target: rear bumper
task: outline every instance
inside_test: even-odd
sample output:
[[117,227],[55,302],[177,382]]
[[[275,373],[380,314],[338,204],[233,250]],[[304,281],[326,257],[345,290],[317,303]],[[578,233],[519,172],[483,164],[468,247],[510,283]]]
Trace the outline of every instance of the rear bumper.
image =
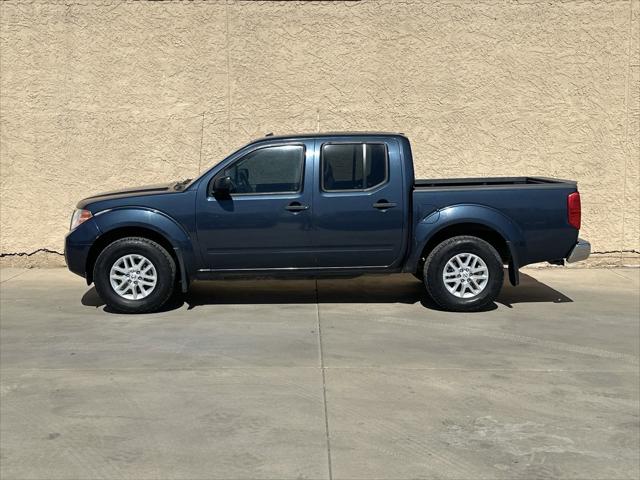
[[589,242],[583,239],[579,238],[576,244],[572,249],[566,259],[567,263],[572,263],[585,260],[590,256],[591,250],[591,246]]

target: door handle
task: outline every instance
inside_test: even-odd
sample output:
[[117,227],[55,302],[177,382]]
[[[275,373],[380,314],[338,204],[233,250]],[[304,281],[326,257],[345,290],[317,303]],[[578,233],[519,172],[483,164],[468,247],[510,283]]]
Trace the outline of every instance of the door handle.
[[291,203],[284,208],[287,210],[293,212],[297,212],[309,209],[309,205],[304,205],[298,202],[293,202]]
[[372,207],[380,210],[384,210],[398,206],[397,205],[397,203],[393,202],[388,202],[387,200],[383,199],[371,205],[374,206]]

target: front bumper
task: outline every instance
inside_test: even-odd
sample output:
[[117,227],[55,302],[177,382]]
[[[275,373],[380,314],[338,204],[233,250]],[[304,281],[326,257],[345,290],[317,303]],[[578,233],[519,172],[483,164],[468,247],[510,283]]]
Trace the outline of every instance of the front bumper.
[[583,239],[579,238],[576,244],[572,249],[566,259],[567,263],[572,263],[585,260],[590,256],[591,250],[591,246],[589,242]]
[[78,275],[86,278],[87,274],[86,270],[87,266],[87,261],[91,247],[100,233],[93,219],[90,219],[80,225],[75,229],[69,232],[65,238],[65,246],[64,253],[67,266],[70,271]]

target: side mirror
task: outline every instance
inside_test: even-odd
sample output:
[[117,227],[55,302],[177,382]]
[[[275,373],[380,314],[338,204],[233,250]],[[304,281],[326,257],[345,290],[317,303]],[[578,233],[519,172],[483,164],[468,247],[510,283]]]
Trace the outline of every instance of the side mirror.
[[216,195],[229,195],[233,187],[233,182],[229,176],[222,176],[214,179],[212,187],[212,194]]

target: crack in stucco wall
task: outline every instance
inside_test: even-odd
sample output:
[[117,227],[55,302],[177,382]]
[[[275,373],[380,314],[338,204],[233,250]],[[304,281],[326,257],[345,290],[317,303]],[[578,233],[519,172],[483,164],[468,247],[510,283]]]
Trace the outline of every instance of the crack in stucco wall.
[[0,258],[9,257],[25,257],[23,256],[29,257],[41,253],[52,254],[60,256],[64,256],[64,253],[46,248],[41,248],[28,252],[20,252],[0,253]]
[[[46,248],[39,248],[29,252],[12,252],[6,253],[0,252],[0,258],[13,257],[30,257],[40,253],[51,254],[59,256],[64,256],[64,252],[53,250]],[[592,251],[590,255],[599,255],[622,254],[629,253],[633,254],[640,255],[640,250],[611,250],[609,251]]]

